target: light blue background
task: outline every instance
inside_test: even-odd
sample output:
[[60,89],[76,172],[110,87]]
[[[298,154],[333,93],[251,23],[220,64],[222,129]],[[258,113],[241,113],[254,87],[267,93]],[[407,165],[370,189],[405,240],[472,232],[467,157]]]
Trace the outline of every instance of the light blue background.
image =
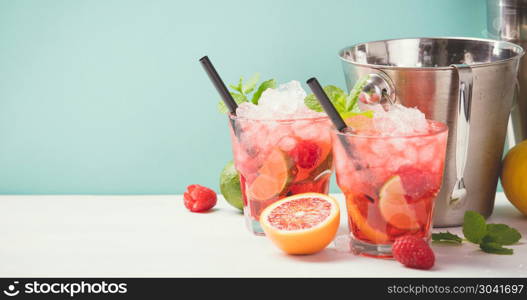
[[216,188],[220,171],[231,155],[226,119],[216,111],[217,95],[198,62],[199,57],[208,54],[227,83],[259,71],[265,79],[272,77],[282,82],[294,79],[302,81],[316,75],[322,83],[344,84],[336,51],[353,43],[378,39],[418,36],[467,36],[480,37],[484,34],[486,9],[484,0],[326,0],[322,1],[294,0],[148,1],[0,0],[0,194],[108,194],[181,193],[187,184],[198,183]]

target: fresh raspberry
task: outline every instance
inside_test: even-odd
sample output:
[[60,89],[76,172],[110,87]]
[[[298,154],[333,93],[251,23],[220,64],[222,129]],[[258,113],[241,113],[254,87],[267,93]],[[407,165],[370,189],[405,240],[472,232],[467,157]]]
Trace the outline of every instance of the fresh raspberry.
[[395,259],[407,267],[411,268],[422,269],[429,269],[433,266],[435,261],[435,257],[434,253],[428,244],[421,238],[413,236],[404,236],[397,239],[394,243],[392,247],[392,252]]
[[442,182],[438,181],[442,178],[436,174],[427,171],[421,170],[412,166],[405,165],[399,168],[397,172],[401,178],[406,194],[407,201],[411,203],[427,198],[434,197],[437,193]]
[[300,167],[307,169],[314,167],[319,159],[321,155],[321,148],[316,144],[312,142],[308,141],[300,141],[296,146],[291,152],[291,156]]
[[216,193],[212,190],[206,187],[196,184],[187,186],[187,190],[184,194],[184,203],[187,208],[192,212],[203,212],[208,210],[215,206],[217,202],[217,197]]

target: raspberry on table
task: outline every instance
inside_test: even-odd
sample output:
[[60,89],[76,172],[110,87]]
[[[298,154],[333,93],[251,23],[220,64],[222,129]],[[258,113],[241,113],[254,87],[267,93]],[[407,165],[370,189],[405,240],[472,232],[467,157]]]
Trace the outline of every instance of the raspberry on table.
[[428,244],[428,243],[421,238],[413,236],[404,236],[397,239],[392,246],[392,252],[395,259],[407,267],[411,268],[422,269],[426,270],[432,268],[435,262],[435,256],[433,251]]
[[184,203],[187,209],[188,209],[192,212],[203,212],[208,210],[212,208],[216,205],[217,201],[217,197],[216,193],[212,190],[206,187],[196,184],[187,186],[187,190],[184,194]]

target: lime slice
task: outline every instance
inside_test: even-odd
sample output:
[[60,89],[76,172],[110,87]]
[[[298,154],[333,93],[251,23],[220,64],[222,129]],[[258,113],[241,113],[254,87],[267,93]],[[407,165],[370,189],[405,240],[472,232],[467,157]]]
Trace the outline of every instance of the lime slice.
[[292,178],[291,171],[292,164],[287,155],[277,148],[270,153],[259,170],[257,176],[249,187],[248,192],[250,198],[256,200],[264,201],[276,197],[285,189]]
[[397,228],[405,230],[411,230],[419,228],[419,224],[414,210],[407,202],[405,197],[406,193],[403,186],[400,176],[394,176],[387,181],[380,190],[379,196],[379,207],[381,214],[389,224]]

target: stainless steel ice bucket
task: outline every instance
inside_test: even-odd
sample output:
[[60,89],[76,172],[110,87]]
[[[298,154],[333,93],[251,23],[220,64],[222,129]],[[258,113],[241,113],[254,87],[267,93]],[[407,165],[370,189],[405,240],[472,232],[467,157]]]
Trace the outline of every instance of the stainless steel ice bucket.
[[[527,45],[527,0],[487,0],[487,28],[488,36],[495,39],[503,40],[515,43],[525,48]],[[527,58],[523,57],[520,62],[518,78],[520,87],[518,96],[511,111],[511,126],[509,132],[509,139],[511,142],[518,143],[523,140],[527,139]]]
[[461,225],[465,210],[474,210],[488,217],[492,213],[500,168],[501,158],[506,135],[508,119],[515,93],[515,84],[519,62],[524,50],[519,46],[509,42],[481,39],[453,38],[412,38],[370,42],[359,44],[343,49],[339,54],[342,61],[347,86],[350,90],[358,79],[366,75],[370,77],[364,93],[380,93],[382,102],[397,102],[410,107],[416,107],[426,114],[427,118],[445,122],[449,127],[446,168],[442,188],[436,200],[434,216],[434,226],[441,227]]

